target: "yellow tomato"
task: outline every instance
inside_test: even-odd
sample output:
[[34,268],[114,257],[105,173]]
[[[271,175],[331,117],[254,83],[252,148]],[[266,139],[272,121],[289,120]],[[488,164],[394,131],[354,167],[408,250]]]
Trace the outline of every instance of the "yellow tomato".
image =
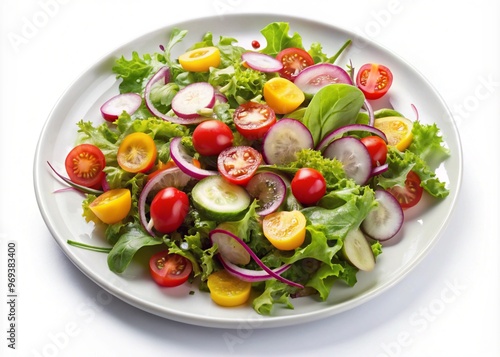
[[265,236],[275,248],[282,250],[292,250],[301,246],[305,239],[306,231],[306,217],[299,211],[280,211],[269,214],[263,218],[263,232]]
[[219,305],[227,307],[242,305],[249,299],[251,291],[251,283],[241,280],[227,272],[226,270],[220,270],[209,275],[207,283],[212,300]]
[[264,84],[263,91],[264,98],[268,105],[278,114],[287,114],[295,110],[301,105],[305,98],[304,94],[294,83],[287,79],[280,77],[274,77]]
[[413,138],[412,131],[413,124],[411,120],[403,117],[391,116],[393,117],[384,117],[375,119],[374,126],[382,131],[386,136],[388,141],[388,145],[394,146],[401,151],[405,150],[411,143]]
[[179,57],[179,62],[184,70],[192,72],[204,72],[208,71],[212,67],[218,67],[220,63],[221,59],[220,54],[220,50],[216,47],[210,46],[196,49],[189,51],[183,54]]
[[117,155],[117,160],[120,167],[124,170],[131,173],[146,172],[150,170],[154,166],[157,156],[157,149],[154,141],[152,137],[142,132],[134,132],[134,133],[127,135],[123,140],[119,147]]
[[113,189],[105,192],[96,198],[89,206],[92,212],[103,222],[107,224],[113,224],[119,222],[127,216],[131,208],[132,203],[130,190],[122,188],[117,189]]

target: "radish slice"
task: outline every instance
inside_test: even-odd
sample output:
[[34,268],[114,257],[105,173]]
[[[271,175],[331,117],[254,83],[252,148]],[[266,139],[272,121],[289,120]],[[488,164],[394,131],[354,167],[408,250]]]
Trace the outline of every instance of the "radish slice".
[[174,187],[181,189],[187,185],[192,179],[192,177],[184,173],[177,167],[173,167],[162,171],[149,180],[144,186],[139,197],[138,204],[138,210],[140,222],[143,227],[150,235],[155,236],[151,226],[148,221],[146,215],[146,202],[154,197],[162,188],[169,187]]
[[212,170],[207,170],[199,168],[193,164],[193,157],[188,154],[182,144],[180,137],[176,137],[171,140],[170,145],[170,154],[172,159],[179,168],[181,170],[186,174],[193,178],[200,180],[206,177],[218,174],[218,171]]
[[278,60],[268,55],[262,53],[249,51],[242,54],[242,59],[246,65],[251,68],[258,71],[263,72],[278,72],[283,68],[283,64]]
[[313,138],[308,128],[302,123],[295,119],[285,118],[280,120],[269,129],[263,139],[262,147],[263,157],[267,164],[287,164],[296,160],[296,153],[304,149],[312,149],[314,146]]
[[366,147],[359,139],[352,137],[344,137],[334,141],[328,145],[323,154],[327,158],[339,160],[343,164],[346,175],[353,180],[359,185],[365,184],[371,176],[372,168],[372,164],[370,155]]
[[371,210],[361,225],[361,228],[366,234],[374,239],[381,241],[385,241],[390,239],[396,235],[402,227],[404,219],[404,214],[402,209],[395,197],[385,190],[375,190],[375,198],[378,203],[378,206]]
[[145,88],[144,93],[145,102],[147,107],[152,114],[157,117],[163,120],[178,124],[187,125],[196,124],[207,119],[200,116],[192,119],[188,119],[180,118],[173,116],[168,116],[161,112],[156,108],[152,102],[150,97],[151,91],[154,85],[158,82],[169,83],[170,73],[169,67],[164,66],[149,80]]
[[199,111],[206,108],[212,108],[215,103],[215,90],[213,86],[206,82],[197,82],[188,85],[179,91],[172,100],[171,107],[175,114],[181,118],[187,119],[191,119],[199,117]]
[[115,96],[106,101],[100,108],[101,113],[104,119],[111,122],[115,121],[124,111],[131,115],[137,111],[140,106],[142,102],[142,98],[139,94],[133,93],[124,93]]
[[237,236],[230,232],[226,230],[220,229],[213,229],[209,234],[210,239],[212,240],[212,236],[216,234],[225,234],[236,240],[239,243],[247,250],[253,260],[266,272],[270,275],[270,278],[274,278],[286,284],[301,288],[305,287],[302,285],[282,277],[277,273],[265,265],[261,260],[251,249],[244,241]]
[[372,271],[375,267],[375,257],[371,248],[371,246],[362,232],[359,228],[354,230],[349,231],[347,235],[344,240],[344,243],[342,248],[342,252],[348,261],[353,265],[359,269],[363,271]]
[[257,199],[259,206],[256,211],[261,217],[276,211],[280,207],[284,200],[286,195],[286,185],[282,178],[277,174],[270,172],[260,172],[253,176],[247,185],[246,189],[250,196]]
[[387,143],[387,138],[385,134],[380,130],[370,125],[360,124],[352,124],[350,125],[346,125],[332,131],[328,134],[320,141],[316,147],[316,150],[321,151],[325,149],[332,141],[341,137],[347,133],[356,131],[367,132],[371,134],[376,135],[380,137]]
[[[244,281],[251,282],[258,282],[266,280],[273,278],[274,277],[263,270],[253,270],[242,268],[234,264],[229,261],[222,255],[218,255],[220,261],[226,270],[231,274],[235,276]],[[280,275],[291,267],[291,265],[287,264],[278,268],[271,270],[276,274]]]
[[[219,254],[226,260],[230,263],[234,264],[245,265],[249,263],[251,259],[250,255],[246,249],[238,242],[228,235],[224,233],[219,232],[211,235],[212,244],[217,244]],[[221,223],[216,229],[223,231],[230,231],[225,227],[229,228],[227,223]]]
[[322,88],[327,85],[336,83],[353,84],[351,78],[347,72],[342,68],[340,66],[329,63],[319,63],[305,68],[298,74],[294,80],[294,83],[303,91],[306,96],[310,97],[317,93]]

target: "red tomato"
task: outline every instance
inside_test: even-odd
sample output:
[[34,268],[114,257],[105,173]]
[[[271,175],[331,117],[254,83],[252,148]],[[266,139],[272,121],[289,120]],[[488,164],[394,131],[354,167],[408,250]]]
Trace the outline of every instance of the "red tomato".
[[310,168],[301,168],[296,173],[291,182],[291,189],[294,196],[301,204],[308,205],[313,205],[323,197],[326,192],[326,182],[322,174],[317,170]]
[[233,115],[233,120],[237,130],[241,135],[250,140],[262,139],[270,127],[276,123],[276,116],[274,110],[266,104],[263,104],[250,101],[239,106],[235,111]]
[[262,156],[258,151],[251,147],[247,146],[235,146],[227,149],[220,153],[218,157],[217,164],[218,170],[225,179],[231,183],[241,185],[246,185],[251,179],[262,162]]
[[378,136],[369,136],[361,139],[361,141],[366,147],[370,155],[373,167],[385,164],[387,157],[387,153],[388,151],[386,142]]
[[187,194],[174,187],[168,187],[159,191],[154,197],[150,207],[151,218],[155,228],[158,232],[167,234],[173,232],[179,228],[183,222],[189,210],[189,200]]
[[280,71],[280,75],[285,78],[293,81],[293,79],[297,76],[299,72],[305,68],[314,64],[314,60],[308,52],[302,49],[293,47],[285,49],[278,53],[276,57],[283,65],[283,69]]
[[385,95],[391,86],[393,81],[393,74],[386,66],[374,63],[370,63],[364,65],[359,69],[356,82],[358,87],[364,94],[367,99],[378,99]]
[[162,286],[169,287],[174,287],[182,284],[187,281],[188,278],[192,271],[192,264],[190,260],[178,254],[171,254],[167,251],[163,251],[152,256],[149,263],[151,276],[156,283]]
[[97,189],[101,187],[101,183],[105,175],[103,171],[105,164],[105,157],[101,150],[98,147],[91,144],[80,144],[71,150],[66,157],[65,162],[65,167],[71,181],[79,185]]
[[397,186],[387,189],[397,200],[400,204],[403,209],[406,209],[415,206],[419,202],[421,198],[423,193],[423,189],[420,185],[421,181],[418,175],[414,171],[410,171],[407,176],[405,182],[405,187]]
[[233,134],[229,126],[222,122],[223,121],[213,119],[201,122],[195,129],[192,136],[194,148],[200,155],[210,156],[217,155],[222,151],[232,145],[233,139]]

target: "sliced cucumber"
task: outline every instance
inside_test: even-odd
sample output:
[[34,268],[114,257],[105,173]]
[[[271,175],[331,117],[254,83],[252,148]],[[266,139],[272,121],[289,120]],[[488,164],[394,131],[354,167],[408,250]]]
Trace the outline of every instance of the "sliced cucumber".
[[375,266],[375,257],[371,248],[371,246],[364,235],[360,229],[350,230],[345,238],[343,247],[342,251],[346,259],[353,265],[359,269],[363,271],[372,271]]
[[210,176],[201,180],[193,187],[192,194],[193,203],[198,210],[202,212],[210,218],[219,221],[229,220],[235,218],[248,208],[251,202],[251,198],[243,187],[229,183],[220,176]]

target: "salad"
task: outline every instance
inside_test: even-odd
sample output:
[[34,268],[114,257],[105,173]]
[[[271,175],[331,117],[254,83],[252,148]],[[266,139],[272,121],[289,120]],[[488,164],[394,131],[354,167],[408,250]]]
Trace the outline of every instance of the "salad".
[[325,53],[320,43],[313,43],[306,49],[299,33],[291,34],[288,22],[273,22],[260,30],[266,41],[265,47],[253,40],[251,49],[241,46],[235,38],[223,36],[216,40],[210,31],[179,56],[173,56],[173,48],[184,40],[187,31],[174,28],[167,43],[153,53],[136,53],[118,58],[111,69],[120,81],[119,92],[100,106],[102,117],[92,121],[78,121],[75,147],[65,156],[66,175],[53,171],[63,181],[83,194],[82,215],[89,224],[105,225],[103,246],[91,246],[71,240],[67,244],[107,254],[108,269],[118,274],[124,272],[140,250],[148,251],[151,282],[166,290],[185,283],[197,286],[201,293],[207,292],[216,304],[227,307],[251,303],[257,313],[270,316],[277,305],[293,309],[293,298],[315,295],[320,300],[326,300],[334,284],[355,285],[359,271],[374,271],[385,242],[397,236],[404,222],[404,212],[419,204],[423,194],[440,201],[449,194],[446,184],[437,177],[434,170],[450,155],[435,124],[424,124],[390,108],[371,109],[373,101],[390,94],[392,82],[398,79],[385,64],[374,63],[336,65],[337,58],[349,50],[350,39],[334,54]]

